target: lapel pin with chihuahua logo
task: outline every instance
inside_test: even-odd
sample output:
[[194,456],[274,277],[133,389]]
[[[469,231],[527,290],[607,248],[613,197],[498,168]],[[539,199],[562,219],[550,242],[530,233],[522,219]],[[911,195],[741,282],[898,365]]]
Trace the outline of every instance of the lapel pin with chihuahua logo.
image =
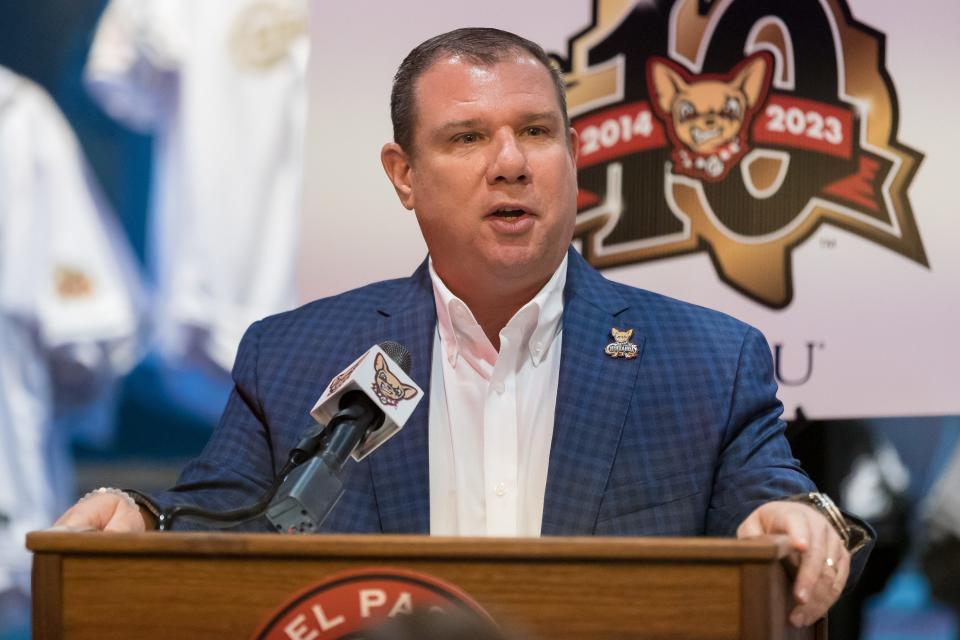
[[629,341],[633,334],[633,328],[625,331],[614,328],[610,330],[614,341],[605,347],[604,352],[609,356],[613,358],[619,358],[632,359],[637,357],[639,351],[637,345]]

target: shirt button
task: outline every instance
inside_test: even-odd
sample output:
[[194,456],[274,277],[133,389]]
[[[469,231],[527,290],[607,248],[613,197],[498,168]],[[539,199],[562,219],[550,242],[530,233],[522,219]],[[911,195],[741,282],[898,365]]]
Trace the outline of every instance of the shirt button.
[[542,342],[537,342],[534,347],[534,352],[538,353],[542,352],[543,346]]
[[501,482],[495,486],[495,492],[497,496],[504,496],[506,493],[506,487],[505,483]]
[[503,383],[498,381],[494,384],[494,388],[497,394],[503,394],[505,390],[505,387]]

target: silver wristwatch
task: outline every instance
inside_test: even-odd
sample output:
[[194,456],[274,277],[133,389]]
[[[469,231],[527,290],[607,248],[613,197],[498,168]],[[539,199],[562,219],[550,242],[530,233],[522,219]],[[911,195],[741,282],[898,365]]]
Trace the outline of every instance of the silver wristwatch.
[[840,536],[847,550],[852,554],[857,552],[869,542],[871,537],[866,529],[854,522],[847,520],[831,498],[824,493],[816,492],[811,492],[788,497],[786,500],[794,502],[801,502],[809,505],[824,515]]

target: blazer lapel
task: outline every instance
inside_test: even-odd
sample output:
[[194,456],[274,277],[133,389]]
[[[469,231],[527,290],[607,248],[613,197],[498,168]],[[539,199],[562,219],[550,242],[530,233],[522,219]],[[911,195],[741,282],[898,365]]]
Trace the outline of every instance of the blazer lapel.
[[392,299],[383,301],[378,310],[383,322],[376,332],[386,340],[393,340],[405,346],[411,354],[411,376],[423,390],[424,395],[411,417],[399,432],[369,458],[382,529],[386,533],[430,533],[428,425],[433,341],[436,328],[436,313],[432,287],[426,260]]
[[640,351],[635,359],[613,358],[604,353],[605,346],[612,341],[611,328],[630,329],[621,315],[628,307],[613,285],[594,270],[575,252],[570,250],[565,297],[561,365],[541,531],[543,535],[591,535],[594,530],[602,498],[618,447],[628,408],[633,396],[643,350],[643,337],[635,332],[631,339]]

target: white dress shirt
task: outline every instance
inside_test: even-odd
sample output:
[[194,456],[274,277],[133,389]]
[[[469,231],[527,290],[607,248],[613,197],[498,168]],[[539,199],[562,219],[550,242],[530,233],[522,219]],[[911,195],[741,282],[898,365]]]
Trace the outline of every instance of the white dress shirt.
[[498,353],[464,302],[452,294],[430,265],[438,318],[432,363],[429,418],[430,529],[432,535],[496,536],[539,536],[553,428],[561,352],[563,293],[567,270],[566,257],[542,290],[518,311],[500,332],[500,349]]

